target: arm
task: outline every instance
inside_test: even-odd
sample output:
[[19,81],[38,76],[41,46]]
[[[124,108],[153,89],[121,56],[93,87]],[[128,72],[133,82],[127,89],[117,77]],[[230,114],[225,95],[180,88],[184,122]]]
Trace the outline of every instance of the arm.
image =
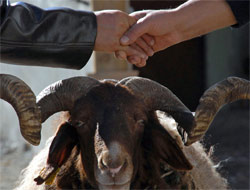
[[225,0],[215,0],[211,1],[203,0],[190,0],[175,9],[167,10],[153,10],[141,11],[130,14],[137,19],[137,23],[121,38],[121,44],[126,45],[131,44],[140,36],[144,34],[148,34],[153,36],[155,41],[153,48],[155,52],[162,50],[168,47],[173,45],[199,36],[224,27],[233,25],[237,23],[233,13],[229,6]]
[[236,24],[236,20],[233,13],[228,5],[225,0],[216,0],[212,1],[200,0],[191,0],[177,8],[174,13],[174,18],[173,23],[175,20],[175,29],[179,34],[180,38],[177,41],[177,43],[183,41],[206,34],[212,31],[229,26]]
[[25,65],[56,67],[76,69],[81,69],[87,62],[93,50],[99,51],[112,52],[119,50],[125,51],[127,56],[136,55],[143,59],[147,58],[146,52],[139,48],[131,46],[121,46],[119,40],[120,38],[131,25],[135,23],[135,19],[131,17],[126,13],[116,10],[108,10],[96,12],[79,11],[65,8],[49,9],[44,10],[26,3],[18,3],[10,6],[7,1],[1,1],[1,25],[0,29],[1,35],[0,41],[1,53],[1,62]]
[[85,65],[93,51],[96,35],[96,30],[97,26],[95,13],[83,11],[76,11],[69,9],[52,9],[44,10],[26,3],[19,3],[12,5],[7,5],[7,1],[3,1],[1,7],[1,37],[0,41],[1,53],[1,62],[28,65],[56,67],[78,69],[82,68]]

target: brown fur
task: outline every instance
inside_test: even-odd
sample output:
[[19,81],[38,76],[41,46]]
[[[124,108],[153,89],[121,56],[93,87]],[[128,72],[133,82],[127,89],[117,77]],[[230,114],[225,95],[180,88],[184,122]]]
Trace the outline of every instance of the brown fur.
[[[157,117],[154,112],[148,111],[141,100],[133,95],[126,87],[109,83],[105,83],[92,89],[88,94],[77,101],[67,123],[62,125],[68,126],[64,135],[62,126],[60,127],[52,143],[54,148],[49,150],[49,158],[47,164],[52,164],[61,167],[60,171],[57,175],[53,185],[45,187],[48,189],[93,189],[97,188],[97,184],[94,173],[94,166],[97,162],[95,152],[96,146],[94,142],[96,127],[96,123],[100,124],[99,134],[108,145],[113,139],[124,145],[125,150],[129,153],[133,160],[133,174],[130,189],[193,189],[195,186],[191,173],[187,171],[192,169],[192,166],[184,154],[183,151],[176,141],[168,132],[165,127],[160,124]],[[62,149],[70,149],[62,156],[53,153],[63,152]],[[57,138],[61,131],[64,138]],[[167,173],[164,178],[161,176]],[[143,123],[137,121],[145,121]]]

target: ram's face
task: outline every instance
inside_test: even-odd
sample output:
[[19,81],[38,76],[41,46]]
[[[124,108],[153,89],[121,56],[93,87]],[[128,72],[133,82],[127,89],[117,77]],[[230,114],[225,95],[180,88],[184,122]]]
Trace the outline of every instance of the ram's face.
[[[72,150],[77,154],[79,149],[73,149],[80,145],[83,170],[80,177],[86,174],[90,183],[102,189],[128,189],[133,178],[136,173],[136,164],[135,153],[141,155],[137,148],[141,145],[145,150],[158,164],[160,160],[177,170],[191,170],[192,166],[187,159],[181,149],[164,127],[159,124],[156,119],[146,115],[160,109],[173,117],[179,125],[183,135],[188,132],[187,146],[199,140],[206,132],[215,115],[222,105],[241,99],[250,99],[249,81],[235,77],[229,78],[216,84],[205,92],[195,113],[195,118],[190,111],[170,90],[151,80],[138,77],[129,77],[119,81],[107,80],[113,82],[113,84],[98,81],[88,77],[75,77],[56,82],[45,88],[36,98],[30,88],[22,80],[10,75],[0,74],[0,98],[5,100],[11,104],[17,112],[23,137],[32,144],[38,145],[40,141],[41,123],[55,113],[61,111],[70,111],[70,119],[60,126],[50,146],[49,153],[46,166],[35,180],[39,185],[55,176],[59,168],[68,161],[72,161],[75,154],[71,154]],[[147,117],[149,119],[145,128],[144,123]]]
[[[84,97],[77,102],[71,117],[73,125],[76,126],[78,136],[79,136],[82,155],[82,159],[85,171],[90,179],[93,178],[99,189],[129,189],[131,180],[132,180],[134,171],[134,158],[137,148],[140,143],[144,128],[144,123],[146,119],[145,109],[143,103],[141,102],[125,88],[112,86],[107,84],[105,87],[98,87],[93,89]],[[93,159],[93,163],[89,162]]]

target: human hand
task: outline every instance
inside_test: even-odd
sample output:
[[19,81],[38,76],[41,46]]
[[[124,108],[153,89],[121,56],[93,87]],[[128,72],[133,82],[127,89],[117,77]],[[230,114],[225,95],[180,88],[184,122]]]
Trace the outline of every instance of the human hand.
[[145,11],[141,11],[135,12],[129,15],[131,16],[137,20],[136,24],[133,25],[123,36],[120,41],[122,45],[128,45],[134,43],[139,37],[144,35],[146,34],[151,35],[154,41],[154,45],[152,46],[155,53],[156,52],[162,50],[168,47],[181,41],[182,40],[181,35],[175,27],[175,24],[173,23],[175,20],[174,18],[170,18],[174,16],[174,10],[143,10]]
[[122,45],[127,45],[131,44],[135,42],[137,38],[145,34],[148,34],[154,37],[154,41],[153,50],[156,52],[183,41],[188,40],[221,28],[235,24],[236,20],[229,6],[225,0],[206,1],[200,0],[189,0],[178,7],[174,9],[170,10],[151,10],[141,11],[135,12],[129,15],[137,19],[137,21],[125,34],[120,41]]
[[[120,41],[122,45],[136,44],[140,45],[138,42],[138,38],[147,38],[151,41],[148,43],[152,46],[154,52],[156,52],[166,48],[176,43],[178,43],[178,37],[177,33],[172,33],[173,29],[167,23],[166,18],[170,11],[164,10],[143,10],[145,11],[141,11],[135,12],[129,15],[131,16],[137,20],[136,24],[135,24],[128,30]],[[146,61],[141,60],[138,56],[134,55],[126,57],[128,58],[126,59],[131,63],[139,67],[142,67],[146,65]],[[124,54],[124,52],[120,51],[116,52],[116,57],[118,57],[122,54]],[[153,42],[153,44],[150,44],[150,42]]]
[[140,40],[142,45],[140,47],[136,44],[133,44],[129,46],[122,46],[119,41],[121,37],[128,29],[128,28],[136,22],[136,19],[121,11],[115,10],[105,10],[103,11],[99,11],[95,12],[97,19],[97,35],[94,50],[98,51],[113,52],[117,51],[121,51],[123,52],[118,58],[122,59],[126,59],[127,56],[134,56],[139,57],[140,60],[144,60],[145,62],[148,57],[148,55],[151,55],[153,51],[140,37],[139,40]]
[[[152,49],[153,43],[154,45],[154,41],[153,37],[150,36],[146,34],[142,35],[144,36],[138,38],[134,43],[130,45],[132,48],[139,49],[140,51],[142,50],[147,53],[148,56],[152,56],[154,53],[154,51]],[[115,51],[115,57],[121,60],[126,60],[130,63],[134,64],[138,67],[142,67],[146,65],[147,58],[145,59],[140,58],[139,56],[135,54],[136,55],[127,55],[125,51],[121,50],[117,50],[119,51]]]

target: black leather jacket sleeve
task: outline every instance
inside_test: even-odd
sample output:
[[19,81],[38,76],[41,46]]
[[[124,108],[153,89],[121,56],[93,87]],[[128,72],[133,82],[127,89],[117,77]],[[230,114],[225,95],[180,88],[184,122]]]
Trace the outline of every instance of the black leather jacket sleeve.
[[97,30],[96,15],[92,12],[82,11],[78,11],[66,8],[50,9],[45,10],[29,4],[21,2],[15,4],[9,5],[8,1],[1,0],[1,25],[0,29],[1,35],[0,40],[1,62],[6,63],[26,65],[54,67],[76,69],[81,69],[87,62],[92,53],[96,37]]
[[229,5],[238,23],[232,26],[233,27],[237,28],[242,26],[248,23],[249,23],[249,0],[227,0],[227,2]]

